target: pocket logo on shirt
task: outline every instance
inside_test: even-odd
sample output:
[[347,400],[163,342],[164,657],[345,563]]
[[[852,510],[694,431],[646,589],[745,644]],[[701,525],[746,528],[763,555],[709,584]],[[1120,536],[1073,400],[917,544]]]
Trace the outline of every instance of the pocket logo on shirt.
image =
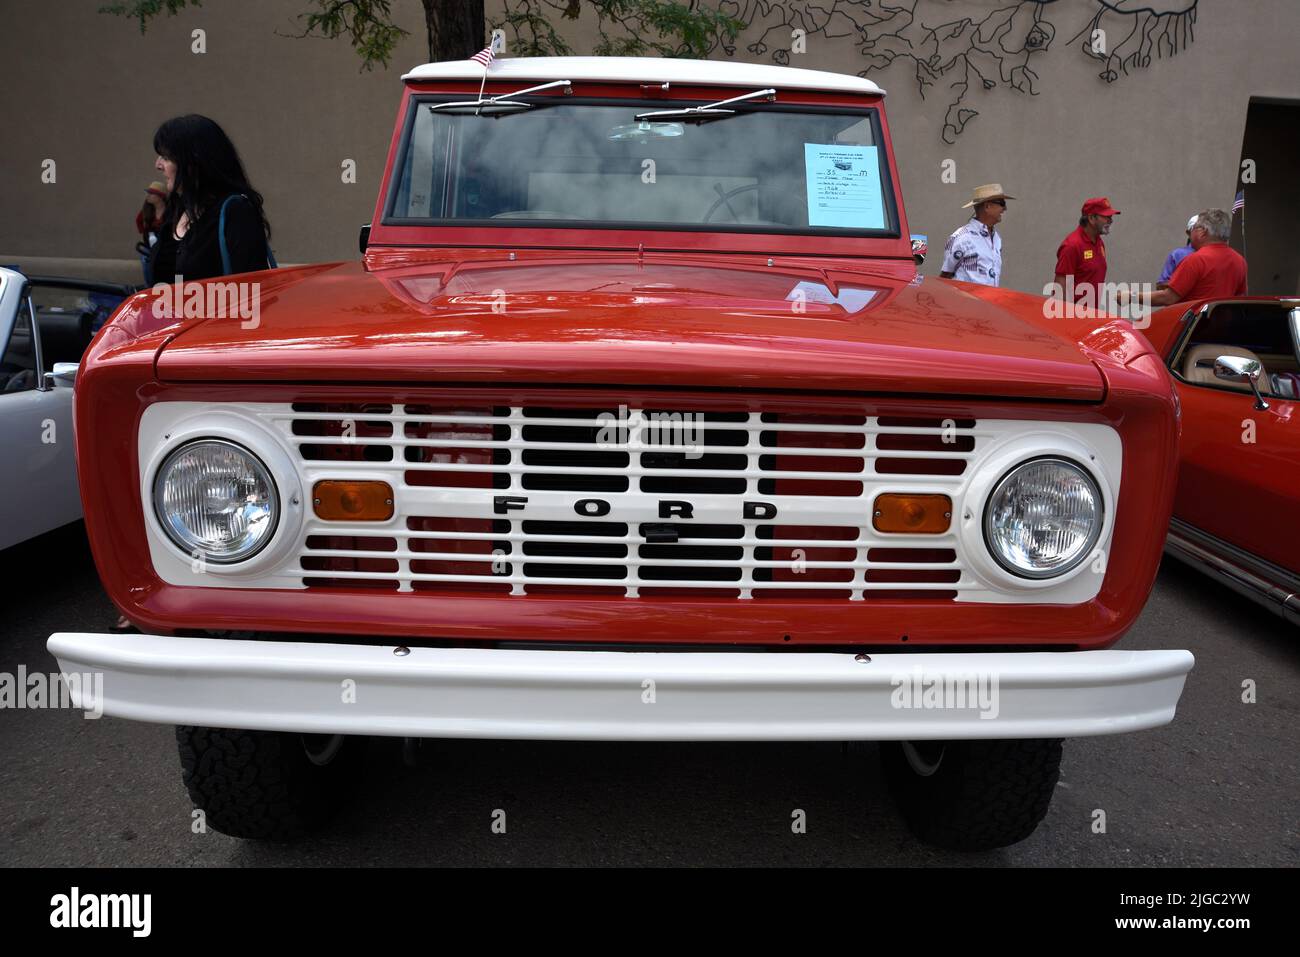
[[1085,250],[1083,253],[1083,260],[1090,260],[1094,258],[1094,252],[1091,250]]

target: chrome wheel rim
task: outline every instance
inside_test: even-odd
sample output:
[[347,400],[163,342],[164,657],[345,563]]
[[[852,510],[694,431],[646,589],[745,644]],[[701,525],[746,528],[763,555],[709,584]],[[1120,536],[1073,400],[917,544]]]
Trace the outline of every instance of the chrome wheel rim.
[[916,742],[904,741],[901,745],[903,753],[911,769],[918,775],[924,777],[932,776],[940,767],[946,748],[944,742],[932,741],[920,741]]
[[314,766],[325,766],[331,763],[336,757],[343,744],[345,735],[300,734],[304,754]]

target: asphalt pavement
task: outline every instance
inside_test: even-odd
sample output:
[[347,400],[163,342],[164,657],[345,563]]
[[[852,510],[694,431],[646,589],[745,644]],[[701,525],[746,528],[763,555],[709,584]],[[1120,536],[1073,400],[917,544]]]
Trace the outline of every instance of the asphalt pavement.
[[[687,744],[449,741],[427,742],[418,768],[404,766],[396,740],[370,740],[356,798],[328,829],[306,842],[288,846],[245,842],[210,831],[195,834],[171,728],[109,718],[86,720],[79,711],[0,709],[0,863],[11,866],[742,865],[1293,866],[1300,862],[1300,747],[1300,631],[1171,559],[1166,559],[1150,602],[1120,648],[1189,648],[1198,658],[1172,725],[1157,730],[1066,742],[1059,787],[1047,817],[1031,838],[1009,849],[972,855],[931,850],[912,838],[889,801],[873,745],[844,746],[835,743]],[[6,621],[0,632],[0,673],[58,671],[44,641],[54,631],[102,631],[114,618],[78,524],[0,553]],[[806,833],[792,832],[794,811],[804,811]],[[1245,680],[1254,681],[1256,703],[1242,702]],[[492,829],[504,810],[505,834]]]

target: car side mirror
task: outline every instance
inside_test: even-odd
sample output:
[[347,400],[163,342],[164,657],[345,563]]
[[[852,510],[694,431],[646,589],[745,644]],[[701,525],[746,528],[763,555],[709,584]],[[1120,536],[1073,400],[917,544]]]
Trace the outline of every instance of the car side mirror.
[[924,263],[928,254],[928,236],[917,234],[911,234],[911,248],[914,261],[918,267]]
[[1246,382],[1250,384],[1256,400],[1255,409],[1261,411],[1270,408],[1261,396],[1258,383],[1262,373],[1262,364],[1259,360],[1238,356],[1224,355],[1216,358],[1213,371],[1216,378],[1233,382]]
[[52,371],[46,372],[44,376],[47,386],[51,388],[60,387],[70,388],[74,386],[79,367],[79,363],[65,362],[55,362]]
[[367,247],[372,224],[365,224],[360,227],[359,236],[359,251],[364,254]]

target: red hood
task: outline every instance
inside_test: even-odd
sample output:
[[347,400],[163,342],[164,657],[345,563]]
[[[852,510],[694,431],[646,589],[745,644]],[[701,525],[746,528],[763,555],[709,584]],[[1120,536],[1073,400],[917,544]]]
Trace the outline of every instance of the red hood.
[[531,251],[512,259],[502,250],[443,251],[391,256],[372,272],[354,262],[250,275],[262,281],[258,326],[246,330],[238,317],[201,321],[178,334],[159,355],[156,374],[163,380],[440,383],[467,382],[632,386],[679,386],[989,396],[1100,401],[1105,393],[1102,375],[1073,339],[1037,324],[1041,300],[1027,297],[1014,309],[975,297],[958,284],[931,279],[910,283],[910,266],[888,261],[868,265],[729,256]]

